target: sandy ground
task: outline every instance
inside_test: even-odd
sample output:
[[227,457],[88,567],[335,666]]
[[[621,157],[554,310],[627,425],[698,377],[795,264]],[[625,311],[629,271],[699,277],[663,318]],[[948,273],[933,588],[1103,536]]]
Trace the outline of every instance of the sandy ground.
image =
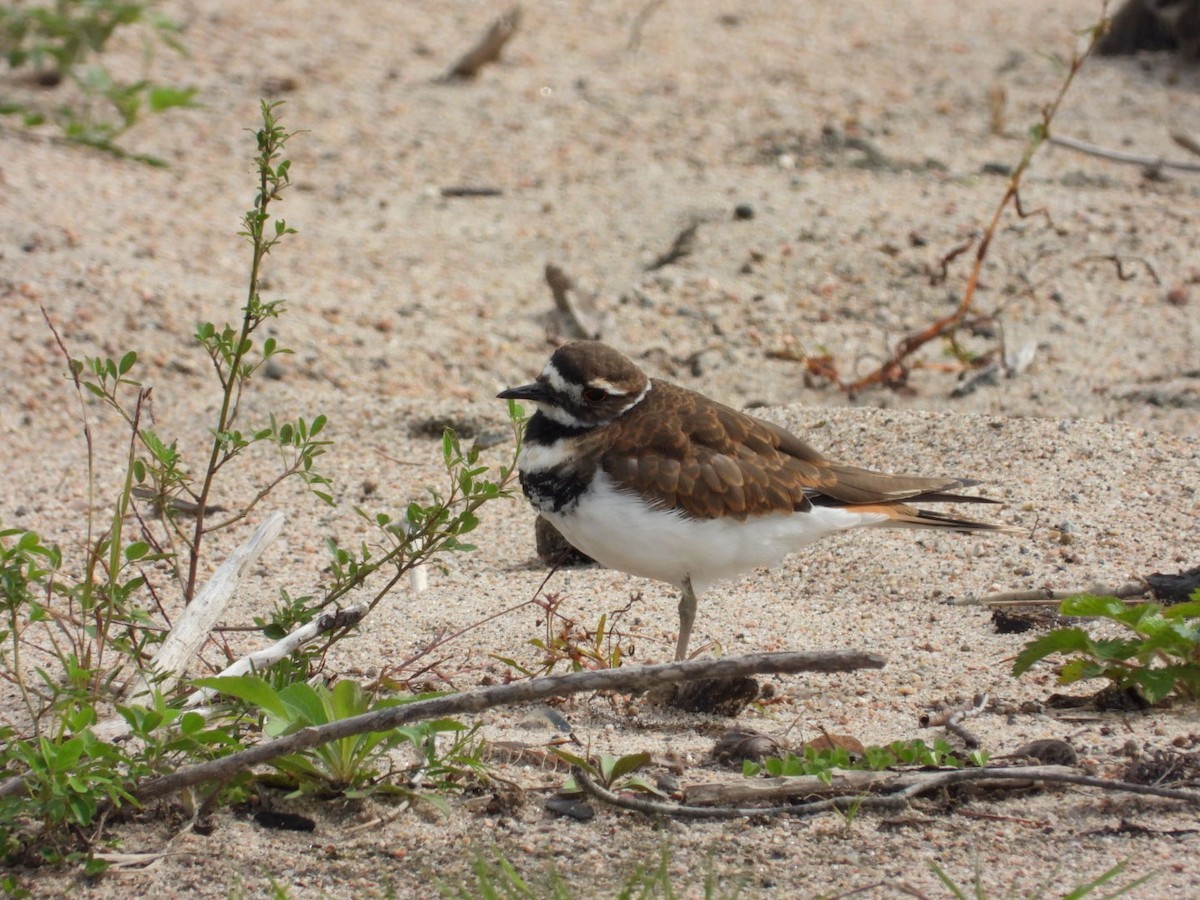
[[[872,743],[922,736],[917,717],[939,704],[989,691],[993,705],[971,725],[994,756],[1040,736],[1070,739],[1092,772],[1120,774],[1131,750],[1189,749],[1200,740],[1196,709],[1064,717],[1021,707],[1056,690],[1049,667],[1014,681],[1007,672],[1025,637],[995,634],[986,611],[949,602],[994,590],[1082,586],[1195,565],[1200,487],[1200,260],[1195,176],[1147,179],[1140,170],[1049,147],[1025,180],[1024,205],[1050,215],[1005,219],[984,269],[976,308],[987,315],[966,349],[1035,347],[1030,369],[955,399],[953,372],[917,369],[906,392],[844,393],[807,378],[795,355],[830,353],[845,376],[868,371],[901,336],[952,310],[968,272],[965,255],[935,287],[927,272],[986,222],[1006,185],[993,166],[1011,165],[1062,77],[1046,55],[1066,56],[1099,10],[1092,0],[959,3],[671,2],[653,10],[630,47],[639,2],[530,4],[503,61],[466,86],[434,83],[500,9],[473,4],[169,2],[191,56],[154,60],[155,78],[198,86],[204,107],[145,122],[126,144],[170,161],[161,171],[17,133],[0,131],[0,289],[3,317],[0,520],[75,548],[87,499],[79,411],[38,305],[43,306],[76,356],[139,352],[158,431],[197,447],[213,417],[217,393],[190,336],[196,321],[236,319],[249,253],[235,231],[252,195],[250,136],[263,93],[283,84],[295,185],[278,211],[300,232],[271,257],[264,294],[289,300],[274,334],[297,352],[247,397],[247,419],[328,413],[336,446],[327,463],[344,505],[333,513],[289,488],[271,501],[290,518],[229,614],[235,624],[268,607],[281,587],[297,595],[319,589],[326,535],[362,536],[350,505],[395,510],[439,479],[439,445],[419,425],[451,417],[478,430],[504,425],[495,392],[540,370],[557,331],[542,267],[552,261],[598,291],[608,339],[659,375],[792,426],[832,456],[879,468],[978,477],[1020,536],[849,535],[704,597],[692,646],[715,640],[727,652],[864,647],[889,657],[881,673],[773,680],[779,700],[743,714],[740,723],[798,741],[829,729]],[[637,864],[654,866],[664,845],[678,896],[701,896],[705,871],[743,896],[944,895],[928,861],[968,888],[976,868],[987,895],[1052,896],[1128,860],[1127,877],[1155,876],[1131,897],[1178,897],[1200,893],[1194,814],[1169,803],[1070,790],[915,806],[909,814],[662,826],[610,809],[583,823],[550,816],[541,800],[563,775],[511,765],[500,771],[529,789],[526,805],[493,813],[456,801],[449,817],[401,811],[386,802],[279,804],[317,817],[314,835],[268,831],[232,811],[219,814],[213,835],[181,834],[159,865],[89,884],[55,873],[28,876],[36,894],[262,896],[276,883],[293,896],[428,896],[471,883],[471,859],[499,851],[535,883],[552,866],[579,897],[612,895]],[[474,553],[452,557],[422,595],[397,591],[334,660],[334,670],[369,677],[445,630],[530,598],[544,574],[533,557],[531,513],[516,500],[487,507]],[[1059,133],[1151,157],[1181,155],[1167,135],[1200,124],[1200,72],[1162,56],[1089,64],[1054,123]],[[719,777],[703,763],[722,721],[592,697],[562,707],[580,739],[597,752],[675,754],[687,785]],[[566,613],[587,625],[641,593],[626,620],[638,661],[670,656],[676,601],[667,587],[592,568],[555,576]],[[528,608],[474,630],[449,648],[460,689],[503,673],[489,653],[533,661],[538,617]],[[103,497],[127,449],[118,422],[90,406]],[[126,851],[162,850],[178,823],[156,816],[112,830]],[[545,742],[551,732],[519,710],[484,717],[488,737]],[[693,254],[652,274],[641,271],[693,220],[703,218]],[[218,499],[235,505],[250,490],[254,473],[239,473]],[[499,187],[497,197],[443,198],[442,187]],[[117,65],[140,72],[140,46],[116,47]],[[246,533],[214,541],[212,566]],[[1004,92],[1001,130],[988,100]],[[952,362],[935,343],[920,359]]]

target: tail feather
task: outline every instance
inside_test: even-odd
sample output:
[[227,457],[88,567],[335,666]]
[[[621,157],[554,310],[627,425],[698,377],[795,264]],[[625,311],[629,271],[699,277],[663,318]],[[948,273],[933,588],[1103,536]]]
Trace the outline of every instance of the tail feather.
[[888,518],[876,523],[875,527],[932,528],[968,532],[1020,533],[1021,529],[1006,525],[981,521],[923,509],[918,509],[903,503],[883,503],[881,504],[857,504],[843,508],[860,513],[881,513]]
[[896,524],[915,527],[943,528],[965,532],[988,531],[996,532],[1017,533],[1020,529],[1000,524],[987,522],[921,509],[909,509],[905,513],[912,513],[897,517]]

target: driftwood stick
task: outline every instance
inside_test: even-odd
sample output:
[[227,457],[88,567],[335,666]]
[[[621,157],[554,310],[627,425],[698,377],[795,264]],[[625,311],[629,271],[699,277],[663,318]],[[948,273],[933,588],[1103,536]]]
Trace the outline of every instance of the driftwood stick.
[[1168,169],[1187,172],[1200,172],[1200,164],[1197,163],[1167,160],[1161,157],[1150,157],[1110,149],[1072,138],[1051,134],[1048,139],[1051,144],[1118,163],[1138,165],[1154,170]]
[[[199,650],[229,603],[240,579],[247,567],[257,561],[267,546],[277,538],[283,529],[285,516],[277,511],[261,524],[253,535],[224,562],[180,615],[150,663],[150,671],[164,677],[157,685],[165,691],[181,678],[190,660]],[[132,702],[144,699],[152,692],[149,681],[141,672],[131,680],[128,690]]]
[[[344,609],[323,614],[272,644],[239,659],[218,673],[218,677],[241,675],[260,670],[291,654],[301,647],[332,631],[353,626],[363,619],[370,608],[365,604],[357,604]],[[120,717],[103,720],[93,727],[93,733],[102,740],[110,742],[129,735],[129,724]],[[182,707],[199,712],[206,717],[211,714],[212,709],[202,706],[213,699],[215,692],[207,688],[200,688],[188,696]]]
[[877,654],[853,651],[821,653],[772,653],[549,676],[512,684],[499,685],[380,710],[302,730],[208,762],[180,770],[133,786],[130,792],[141,801],[162,796],[198,783],[222,779],[268,760],[353,735],[390,729],[407,723],[444,716],[480,712],[495,707],[535,701],[598,690],[643,691],[659,685],[702,679],[723,679],[757,674],[807,672],[840,672],[863,668],[881,668],[886,661]]
[[[996,788],[1010,784],[1070,784],[1177,800],[1200,807],[1200,792],[1138,784],[1083,775],[1068,766],[1033,766],[1029,767],[956,769],[930,772],[872,772],[833,770],[831,785],[812,775],[748,781],[743,783],[698,785],[685,788],[686,804],[682,805],[618,795],[594,783],[587,775],[576,768],[573,778],[586,792],[606,803],[652,815],[694,819],[701,818],[721,819],[781,815],[807,815],[841,808],[902,808],[919,795],[950,786],[965,784]],[[814,796],[826,797],[816,801],[770,806],[709,806],[704,803],[735,803],[772,802]],[[868,793],[893,788],[891,793]]]
[[[218,673],[218,677],[237,676],[259,671],[290,655],[298,649],[329,632],[354,626],[363,619],[369,610],[367,604],[357,604],[341,610],[323,614],[272,644],[239,659]],[[188,697],[183,708],[193,708],[211,700],[216,692],[206,688],[200,688]]]
[[1116,587],[1104,586],[1062,590],[1044,589],[1003,592],[976,597],[967,597],[956,600],[953,605],[984,605],[994,607],[1021,606],[1039,606],[1053,604],[1077,595],[1085,593],[1117,597],[1123,599],[1141,596],[1151,591],[1150,585],[1143,581],[1132,581]]

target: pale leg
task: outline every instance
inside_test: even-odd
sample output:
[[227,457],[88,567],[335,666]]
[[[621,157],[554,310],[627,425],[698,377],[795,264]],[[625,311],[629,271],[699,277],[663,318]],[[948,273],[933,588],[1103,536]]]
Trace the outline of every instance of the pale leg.
[[676,662],[683,661],[687,658],[687,651],[691,633],[697,609],[697,598],[693,590],[690,578],[685,578],[678,608],[680,622],[678,639],[675,658]]

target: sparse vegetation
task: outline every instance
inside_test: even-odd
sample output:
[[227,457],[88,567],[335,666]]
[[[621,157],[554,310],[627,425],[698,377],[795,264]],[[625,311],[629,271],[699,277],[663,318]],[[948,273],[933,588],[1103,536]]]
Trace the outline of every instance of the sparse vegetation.
[[1165,607],[1153,602],[1129,604],[1115,597],[1082,594],[1063,601],[1058,612],[1064,616],[1094,618],[1120,627],[1128,636],[1109,638],[1094,638],[1087,628],[1076,626],[1056,629],[1029,642],[1018,656],[1013,667],[1015,677],[1028,672],[1035,664],[1052,656],[1060,655],[1068,657],[1057,669],[1057,682],[1064,685],[1092,679],[1106,679],[1119,688],[1136,690],[1152,705],[1173,697],[1191,700],[1200,699],[1200,591],[1196,591],[1188,602]]
[[[7,4],[0,9],[0,49],[11,71],[26,75],[31,86],[65,96],[55,105],[34,97],[26,101],[0,98],[0,114],[17,117],[27,128],[52,122],[66,139],[121,156],[130,156],[116,144],[145,114],[194,106],[196,89],[155,83],[145,78],[133,81],[115,77],[103,58],[114,35],[132,33],[140,37],[146,58],[160,45],[180,54],[185,52],[178,38],[179,25],[159,10],[159,0],[59,0],[53,3]],[[156,165],[165,164],[154,156],[133,154],[134,159]]]
[[[256,193],[241,232],[251,247],[247,297],[239,325],[201,323],[195,330],[196,345],[210,361],[218,410],[208,445],[198,452],[160,434],[151,422],[149,389],[136,379],[138,354],[76,360],[55,331],[78,396],[87,451],[88,514],[82,526],[83,559],[75,559],[31,530],[0,529],[0,676],[22,696],[22,709],[1,727],[0,854],[11,863],[81,862],[88,873],[102,871],[104,863],[95,853],[107,812],[138,803],[131,792],[134,782],[240,750],[261,730],[272,737],[405,701],[369,694],[353,681],[311,685],[305,682],[322,653],[351,630],[338,626],[317,650],[299,650],[263,673],[203,680],[197,686],[239,698],[243,704],[200,712],[188,706],[188,690],[154,663],[170,627],[167,609],[195,601],[209,534],[241,525],[282,482],[299,478],[322,503],[334,504],[334,488],[317,463],[330,448],[323,415],[288,418],[269,413],[264,422],[245,426],[244,400],[268,360],[289,350],[270,338],[258,341],[258,329],[286,311],[283,299],[266,300],[260,293],[265,258],[294,230],[271,211],[292,180],[277,105],[263,102],[256,138]],[[444,553],[474,549],[463,538],[476,528],[481,505],[505,495],[513,466],[502,467],[497,478],[448,431],[441,445],[450,488],[428,490],[429,501],[410,503],[401,516],[356,510],[377,536],[350,552],[331,542],[330,582],[320,595],[294,598],[282,593],[273,617],[258,622],[266,637],[277,638],[314,619],[323,609],[371,582],[374,593],[356,622],[413,568]],[[437,720],[375,734],[355,735],[273,761],[296,790],[360,795],[385,788],[382,759],[402,742],[417,747],[428,783],[434,790],[456,789],[485,773],[472,731],[452,720]],[[127,448],[112,507],[104,511],[104,488],[94,465],[97,436],[89,417],[95,402],[118,418]],[[218,485],[238,464],[266,474],[237,505],[228,510],[212,503]],[[208,800],[239,791],[249,775],[226,780]],[[458,733],[448,748],[438,748],[434,738],[445,731]],[[246,702],[262,714],[245,717]]]
[[895,741],[885,746],[867,746],[860,758],[843,748],[815,749],[807,746],[800,755],[787,752],[781,757],[766,757],[759,763],[749,760],[743,762],[743,774],[748,777],[764,773],[772,777],[814,775],[828,781],[834,769],[858,769],[870,771],[880,771],[896,766],[919,766],[961,768],[967,765],[986,766],[988,755],[982,751],[972,751],[965,755],[955,751],[944,739],[935,740],[932,747],[919,739],[908,741]]

